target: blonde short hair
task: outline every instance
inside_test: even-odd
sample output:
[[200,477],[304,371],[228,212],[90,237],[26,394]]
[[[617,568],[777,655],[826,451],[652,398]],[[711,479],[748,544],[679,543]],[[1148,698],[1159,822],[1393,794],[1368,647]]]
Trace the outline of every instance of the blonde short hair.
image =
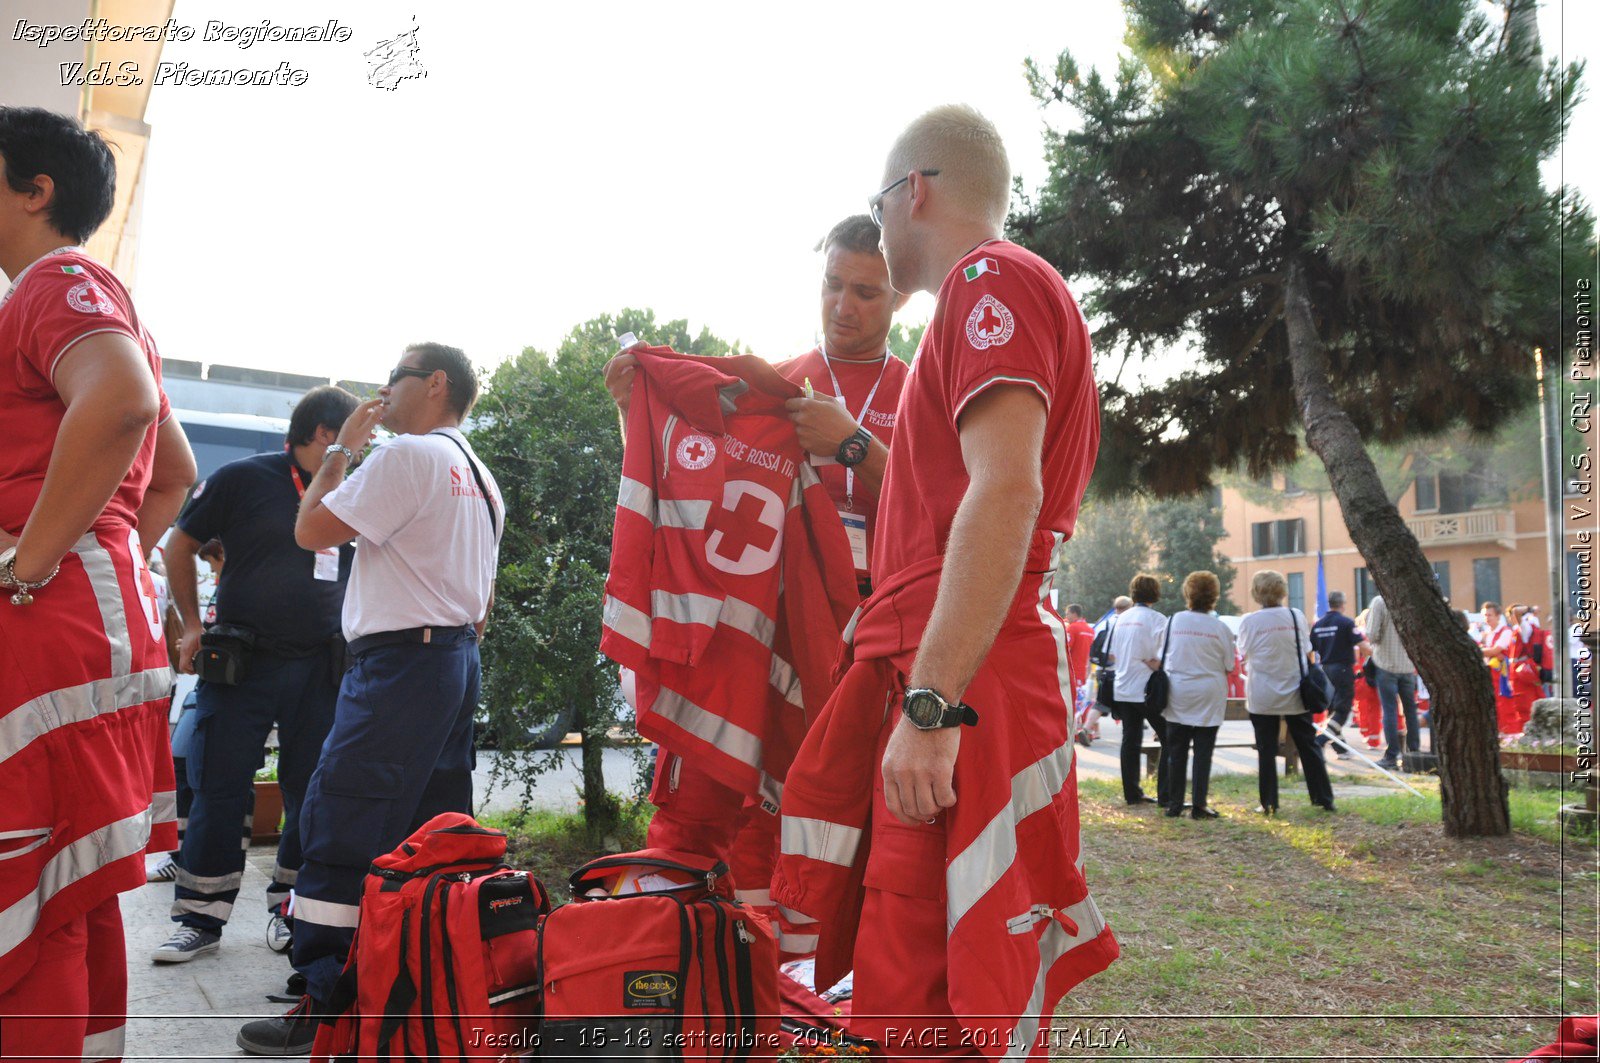
[[1252,579],[1251,592],[1253,599],[1264,607],[1274,607],[1282,605],[1287,594],[1287,583],[1284,575],[1274,570],[1266,569],[1256,573]]
[[913,121],[898,138],[889,153],[886,173],[893,179],[915,170],[938,170],[937,186],[957,209],[971,220],[987,222],[999,228],[1004,224],[1010,204],[1011,170],[1003,142],[995,126],[973,107],[954,103],[932,109]]
[[1182,593],[1189,608],[1196,611],[1207,612],[1214,608],[1220,597],[1220,582],[1217,576],[1211,572],[1202,570],[1189,573],[1182,586]]

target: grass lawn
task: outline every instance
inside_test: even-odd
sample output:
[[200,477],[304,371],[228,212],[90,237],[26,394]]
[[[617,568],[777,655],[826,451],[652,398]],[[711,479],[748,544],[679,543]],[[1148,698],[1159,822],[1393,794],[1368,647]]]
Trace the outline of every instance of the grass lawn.
[[[1254,776],[1214,778],[1211,801],[1223,818],[1206,822],[1165,818],[1155,806],[1126,807],[1116,783],[1088,781],[1081,785],[1086,872],[1096,898],[1122,945],[1122,959],[1068,995],[1056,1018],[1058,1059],[1511,1059],[1553,1039],[1559,1015],[1596,1012],[1597,868],[1594,846],[1559,834],[1560,791],[1512,790],[1513,837],[1455,843],[1441,833],[1436,779],[1412,778],[1424,796],[1344,797],[1335,816],[1310,807],[1299,780],[1283,784],[1279,818],[1257,816]],[[545,812],[485,819],[512,836],[510,862],[541,877],[557,902],[568,900],[567,875],[597,854],[642,848],[648,805],[631,809],[615,834],[596,846],[578,816]]]
[[[1457,842],[1442,835],[1436,779],[1417,784],[1426,796],[1345,797],[1334,816],[1310,807],[1299,781],[1283,788],[1279,818],[1259,817],[1253,776],[1214,778],[1211,802],[1224,818],[1207,822],[1165,818],[1155,806],[1126,807],[1116,784],[1089,781],[1081,786],[1086,875],[1124,953],[1116,965],[1071,992],[1057,1015],[1061,1058],[1461,1058],[1508,1059],[1553,1039],[1559,1015],[1596,1012],[1596,850],[1582,841],[1559,842],[1559,791],[1512,790],[1515,832],[1510,838]],[[1114,1048],[1065,1047],[1077,1030],[1080,1043],[1126,1043]]]

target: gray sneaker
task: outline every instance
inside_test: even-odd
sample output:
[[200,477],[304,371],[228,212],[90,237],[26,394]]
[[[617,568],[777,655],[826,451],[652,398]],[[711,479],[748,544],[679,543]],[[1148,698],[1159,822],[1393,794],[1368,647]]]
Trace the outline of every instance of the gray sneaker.
[[178,963],[187,962],[202,954],[217,951],[220,946],[220,934],[186,926],[181,927],[164,943],[151,953],[152,961],[158,963]]

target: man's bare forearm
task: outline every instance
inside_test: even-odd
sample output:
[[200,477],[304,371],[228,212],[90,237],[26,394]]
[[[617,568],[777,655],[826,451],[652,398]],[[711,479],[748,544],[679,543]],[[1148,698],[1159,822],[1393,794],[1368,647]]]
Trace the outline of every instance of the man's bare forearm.
[[874,437],[869,447],[867,456],[855,469],[856,475],[875,492],[881,492],[882,484],[886,470],[889,451],[882,441]]
[[166,551],[165,558],[170,595],[187,630],[203,626],[199,608],[197,569],[197,554],[201,544],[180,529],[174,533]]
[[960,699],[989,652],[1015,597],[1040,504],[1038,493],[1008,481],[991,481],[987,486],[975,482],[964,497],[953,522],[933,612],[912,669],[910,685],[935,689],[948,699]]

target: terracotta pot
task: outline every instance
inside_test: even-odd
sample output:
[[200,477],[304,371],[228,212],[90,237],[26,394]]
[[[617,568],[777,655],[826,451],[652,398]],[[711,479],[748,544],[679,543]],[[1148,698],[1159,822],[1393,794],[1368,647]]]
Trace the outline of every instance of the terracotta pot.
[[252,844],[276,843],[281,836],[281,824],[283,816],[283,798],[278,781],[259,781],[254,782],[255,798],[252,825]]

